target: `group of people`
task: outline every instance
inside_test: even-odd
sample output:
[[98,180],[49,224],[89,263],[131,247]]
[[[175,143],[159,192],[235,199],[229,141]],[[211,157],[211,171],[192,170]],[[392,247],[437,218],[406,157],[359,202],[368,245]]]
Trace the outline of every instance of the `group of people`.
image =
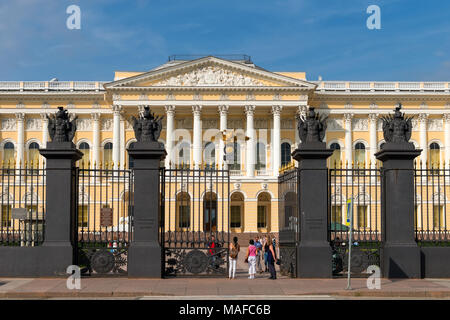
[[[246,254],[245,262],[247,262],[249,267],[249,279],[254,279],[257,272],[261,273],[266,272],[270,273],[269,279],[276,279],[276,274],[275,265],[278,261],[276,253],[276,239],[271,234],[260,238],[255,236],[255,239],[250,239]],[[229,275],[229,279],[235,279],[236,264],[240,248],[237,237],[234,237],[229,249],[230,254]],[[261,264],[264,260],[264,272]]]

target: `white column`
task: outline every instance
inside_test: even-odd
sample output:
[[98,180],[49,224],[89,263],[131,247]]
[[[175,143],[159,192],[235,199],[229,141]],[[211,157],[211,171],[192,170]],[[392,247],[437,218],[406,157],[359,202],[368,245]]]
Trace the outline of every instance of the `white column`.
[[92,168],[99,168],[100,160],[100,113],[93,113],[92,112],[91,117],[93,132],[93,145],[92,164]]
[[120,105],[114,105],[113,108],[113,154],[112,154],[114,166],[113,167],[114,169],[118,169],[118,163],[120,160],[120,115],[122,108]]
[[246,125],[247,129],[246,134],[248,138],[246,145],[246,173],[247,177],[253,177],[255,169],[255,155],[256,151],[255,148],[254,125],[254,114],[255,106],[247,105],[249,106],[245,106],[246,120]]
[[281,160],[281,149],[280,126],[280,117],[282,106],[272,106],[273,120],[272,150],[273,168],[273,175],[278,177]]
[[371,167],[372,169],[376,168],[376,161],[375,154],[377,150],[377,124],[378,114],[371,113],[370,115],[369,113],[369,132],[370,138],[369,136],[370,152],[370,157]]
[[450,164],[450,113],[445,113],[447,114],[443,114],[444,130],[444,140],[445,146],[444,144],[445,157],[444,162],[445,160],[445,167],[448,168]]
[[24,113],[16,113],[15,116],[16,116],[17,130],[17,146],[16,163],[16,167],[19,168],[24,166]]
[[175,105],[167,105],[165,107],[167,119],[166,136],[166,148],[167,156],[165,160],[165,166],[166,168],[170,168],[170,164],[171,164],[175,163],[175,158],[173,155],[174,132]]
[[428,114],[427,114],[421,113],[423,114],[419,114],[418,120],[419,120],[420,141],[420,149],[422,149],[423,150],[421,154],[421,160],[423,164],[424,168],[426,166],[428,153],[427,138],[427,122]]
[[194,168],[197,169],[199,168],[202,162],[202,139],[201,116],[201,112],[202,106],[198,105],[194,105],[196,106],[192,106],[193,114],[193,158]]
[[353,114],[347,113],[345,115],[344,113],[345,133],[345,154],[346,164],[344,164],[344,166],[346,165],[350,168],[352,165],[352,122]]
[[48,137],[48,122],[47,115],[46,113],[42,113],[40,114],[41,118],[42,137],[42,144],[41,148],[45,149],[47,147]]
[[125,123],[126,119],[124,118],[123,114],[121,114],[120,119],[120,164],[120,168],[122,171],[125,167],[125,157],[126,153],[125,148],[126,141],[125,140]]
[[[227,117],[229,106],[226,105],[222,105],[218,107],[220,116],[220,126],[219,130],[224,133],[227,129]],[[227,169],[227,163],[223,161],[225,144],[220,134],[219,145],[219,160],[218,158],[219,167],[224,167],[222,168]]]

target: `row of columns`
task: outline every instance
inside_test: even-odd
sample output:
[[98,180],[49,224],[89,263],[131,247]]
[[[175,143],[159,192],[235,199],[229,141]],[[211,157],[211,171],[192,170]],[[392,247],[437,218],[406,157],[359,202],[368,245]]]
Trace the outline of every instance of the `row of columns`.
[[[244,108],[246,116],[246,134],[247,138],[246,145],[246,175],[253,178],[255,169],[256,140],[254,129],[254,116],[255,106],[249,105]],[[273,147],[272,152],[273,165],[272,166],[273,174],[277,175],[279,170],[281,161],[280,117],[282,106],[272,106],[273,120],[273,130],[272,143]],[[202,162],[202,130],[201,113],[202,107],[198,105],[192,106],[193,114],[193,157],[194,167],[197,168]],[[175,112],[176,106],[170,105],[165,107],[167,119],[166,142],[166,150],[168,154],[165,161],[168,168],[173,157],[174,147]],[[219,130],[224,133],[227,129],[227,117],[229,107],[225,105],[221,105],[218,108],[220,118]],[[223,140],[219,138],[219,156],[218,163],[221,165],[226,165],[223,161],[225,144]]]
[[[120,162],[120,167],[124,168],[125,152],[125,120],[122,116],[122,108],[119,104],[112,106],[113,114],[113,155],[114,169],[117,169]],[[246,116],[246,134],[248,138],[246,145],[247,154],[246,159],[246,175],[250,177],[254,176],[256,148],[256,142],[254,134],[254,116],[255,106],[249,105],[244,108]],[[281,161],[280,119],[282,106],[277,105],[272,107],[273,122],[272,143],[272,164],[273,174],[277,176]],[[201,116],[202,106],[196,105],[192,107],[193,113],[193,159],[196,169],[202,162],[202,127]],[[174,147],[175,115],[176,106],[172,105],[165,106],[167,120],[166,149],[168,153],[166,160],[166,167],[169,167]],[[25,113],[16,113],[17,135],[17,149],[16,160],[17,166],[24,163],[25,143]],[[347,112],[343,115],[345,134],[345,161],[351,164],[353,160],[353,149],[352,124],[353,114]],[[376,164],[375,154],[378,148],[377,133],[378,114],[369,114],[369,158],[374,168]],[[92,162],[98,165],[101,161],[100,156],[100,113],[91,114],[93,132],[92,151]],[[423,113],[418,115],[419,129],[419,149],[428,150],[427,129],[427,121],[428,115]],[[447,164],[450,160],[450,114],[443,114],[444,124],[444,156]],[[227,131],[227,118],[229,106],[221,105],[218,109],[220,117],[219,131]],[[42,124],[42,148],[45,148],[49,137],[47,128],[48,122],[45,114],[41,114]],[[219,138],[219,165],[223,165],[224,147],[224,142]],[[428,159],[428,152],[422,152],[420,158],[424,164]],[[304,113],[304,108],[299,107],[299,113]]]
[[[372,167],[375,168],[376,164],[376,159],[375,154],[378,150],[377,129],[378,114],[369,114],[368,118],[369,120],[369,157]],[[351,164],[353,160],[353,148],[352,125],[353,114],[347,113],[343,115],[344,122],[345,136],[344,140],[345,144],[345,161],[349,164]],[[418,115],[419,131],[419,144],[418,148],[425,151],[421,153],[420,160],[424,163],[426,163],[428,159],[428,153],[427,124],[428,114],[422,114],[424,113]],[[450,114],[443,114],[444,126],[444,140],[445,162],[449,164],[450,158]]]

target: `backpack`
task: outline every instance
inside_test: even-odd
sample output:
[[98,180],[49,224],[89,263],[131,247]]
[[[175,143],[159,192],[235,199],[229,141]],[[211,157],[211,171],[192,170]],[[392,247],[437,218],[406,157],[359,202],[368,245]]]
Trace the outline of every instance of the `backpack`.
[[230,256],[232,259],[236,259],[238,255],[238,251],[234,244],[233,244],[231,249],[230,252]]

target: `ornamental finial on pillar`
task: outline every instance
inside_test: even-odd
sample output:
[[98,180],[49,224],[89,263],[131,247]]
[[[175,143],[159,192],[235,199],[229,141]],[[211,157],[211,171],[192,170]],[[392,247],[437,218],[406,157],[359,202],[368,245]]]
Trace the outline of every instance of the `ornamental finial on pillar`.
[[325,136],[326,128],[327,126],[326,121],[329,116],[321,116],[317,113],[315,111],[314,107],[310,107],[308,113],[307,117],[297,116],[298,123],[297,127],[299,136],[302,142],[303,143],[318,142],[322,142]]
[[55,114],[50,116],[46,115],[48,122],[48,129],[50,137],[52,142],[72,142],[77,128],[76,124],[77,116],[75,116],[71,122],[69,119],[69,112],[59,105],[58,110]]
[[162,130],[162,121],[164,117],[157,116],[155,117],[154,113],[151,113],[149,106],[145,106],[142,114],[141,114],[137,120],[134,116],[131,117],[131,121],[137,142],[157,142],[158,139]]
[[401,112],[402,105],[398,103],[398,105],[395,109],[394,115],[391,114],[386,116],[380,117],[383,122],[383,132],[386,143],[403,144],[409,143],[411,137],[412,129],[412,120],[414,116],[406,117],[404,113]]

